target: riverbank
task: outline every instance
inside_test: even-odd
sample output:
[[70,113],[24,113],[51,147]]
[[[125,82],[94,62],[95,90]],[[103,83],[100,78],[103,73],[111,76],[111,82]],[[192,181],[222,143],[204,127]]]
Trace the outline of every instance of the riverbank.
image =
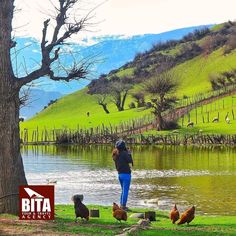
[[[72,205],[56,205],[55,211],[56,213],[56,217],[54,221],[19,221],[18,217],[9,215],[0,215],[0,235],[93,235],[93,236],[97,235],[101,236],[103,235],[112,236],[121,234],[125,228],[129,227],[137,223],[139,219],[128,218],[129,221],[120,223],[115,220],[112,216],[111,207],[97,206],[87,206],[91,209],[96,208],[100,210],[100,218],[92,218],[87,222],[74,223],[74,210]],[[173,225],[168,218],[168,212],[157,211],[157,221],[151,224],[152,229],[138,231],[133,235],[141,236],[176,235],[192,235],[196,236],[207,235],[236,235],[236,216],[202,216],[196,215],[190,226],[184,225],[183,226]],[[127,215],[130,215],[134,212],[145,212],[145,209],[132,209],[132,212]]]
[[175,130],[170,133],[156,134],[149,134],[141,135],[143,134],[136,135],[131,133],[128,135],[122,135],[109,133],[101,135],[100,134],[78,133],[77,132],[73,133],[70,131],[65,131],[58,136],[57,136],[55,140],[52,139],[47,141],[22,141],[21,144],[24,145],[64,145],[68,144],[77,145],[92,145],[105,144],[114,145],[115,142],[122,137],[128,145],[170,145],[174,146],[185,145],[215,145],[236,146],[236,135],[210,134],[202,134],[202,132],[194,132],[186,134],[179,132],[179,130]]

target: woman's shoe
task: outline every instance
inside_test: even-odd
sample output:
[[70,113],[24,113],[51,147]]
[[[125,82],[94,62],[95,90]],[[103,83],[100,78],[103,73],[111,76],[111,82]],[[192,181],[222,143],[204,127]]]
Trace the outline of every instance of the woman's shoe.
[[128,207],[124,206],[120,206],[121,209],[127,212],[131,212],[131,211]]

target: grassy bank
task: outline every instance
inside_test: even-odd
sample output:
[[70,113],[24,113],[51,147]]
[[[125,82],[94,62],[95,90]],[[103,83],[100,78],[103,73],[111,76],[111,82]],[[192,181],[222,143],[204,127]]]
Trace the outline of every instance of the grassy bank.
[[[99,208],[100,212],[100,219],[94,218],[90,219],[89,222],[84,222],[74,223],[74,210],[72,205],[56,205],[56,219],[53,221],[34,221],[30,222],[26,221],[19,221],[18,217],[9,215],[0,215],[0,235],[94,235],[109,235],[113,236],[117,234],[122,233],[123,229],[131,226],[137,223],[137,219],[129,218],[127,222],[123,223],[117,222],[112,216],[111,211],[111,207],[95,206],[89,206],[90,209],[95,208]],[[193,236],[202,235],[236,235],[236,216],[196,216],[194,220],[189,226],[185,225],[181,226],[173,225],[168,218],[168,212],[163,212],[157,211],[157,221],[152,223],[152,229],[141,231],[135,234],[139,236],[174,235],[195,235]],[[133,212],[144,212],[146,209],[133,209]]]

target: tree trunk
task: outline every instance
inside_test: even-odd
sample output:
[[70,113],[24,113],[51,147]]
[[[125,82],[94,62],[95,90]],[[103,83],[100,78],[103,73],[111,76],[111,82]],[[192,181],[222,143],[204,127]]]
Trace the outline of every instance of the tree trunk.
[[118,111],[123,111],[124,110],[120,104],[116,104]]
[[10,49],[12,44],[11,37],[12,26],[11,26],[13,15],[13,8],[14,0],[2,0],[0,8],[0,81],[0,213],[9,213],[16,214],[18,213],[19,203],[18,189],[19,185],[26,185],[27,183],[25,176],[20,150],[19,129],[19,90],[12,68],[10,53]]
[[104,111],[108,114],[110,113],[108,109],[107,108],[107,104],[101,103],[98,104],[102,106]]
[[165,122],[161,114],[162,113],[158,113],[156,117],[157,129],[159,131],[166,129],[165,128]]
[[124,109],[124,107],[127,95],[127,92],[125,92],[125,93],[122,100],[121,105],[121,110],[119,111],[123,111]]
[[0,151],[0,213],[5,213],[18,214],[19,202],[18,189],[20,185],[26,185],[27,183],[25,176],[20,150],[19,125],[19,101],[18,94],[7,100],[6,97],[0,94]]

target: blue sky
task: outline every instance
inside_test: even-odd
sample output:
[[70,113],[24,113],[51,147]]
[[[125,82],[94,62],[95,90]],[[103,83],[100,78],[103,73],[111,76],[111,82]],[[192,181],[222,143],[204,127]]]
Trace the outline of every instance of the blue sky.
[[[83,32],[76,39],[88,38],[91,40],[91,36],[114,35],[124,35],[126,36],[149,33],[158,33],[189,26],[218,23],[230,20],[236,20],[236,16],[235,12],[236,6],[236,0],[80,0],[79,4],[71,14],[72,18],[80,15],[84,15],[91,9],[96,8],[92,13],[94,16],[91,22],[96,24],[92,27],[88,28],[89,31]],[[42,21],[50,16],[55,15],[53,10],[52,3],[57,4],[59,0],[15,0],[16,8],[21,10],[16,13],[14,23],[15,31],[15,35],[30,36],[40,38],[41,36]]]

